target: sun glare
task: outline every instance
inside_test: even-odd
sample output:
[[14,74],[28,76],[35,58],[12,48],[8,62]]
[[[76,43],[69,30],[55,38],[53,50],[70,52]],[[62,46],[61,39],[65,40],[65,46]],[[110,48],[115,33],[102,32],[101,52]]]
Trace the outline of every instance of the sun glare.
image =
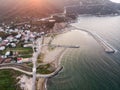
[[35,5],[39,4],[42,4],[43,2],[43,0],[31,0],[29,1],[33,4],[37,4]]
[[120,3],[120,0],[109,0],[116,3]]

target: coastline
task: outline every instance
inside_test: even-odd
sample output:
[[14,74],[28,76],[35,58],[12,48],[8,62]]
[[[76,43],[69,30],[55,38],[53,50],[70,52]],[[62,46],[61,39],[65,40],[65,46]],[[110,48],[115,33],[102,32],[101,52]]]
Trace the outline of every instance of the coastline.
[[[52,51],[52,54],[56,55],[51,57],[53,57],[53,59],[50,59],[53,61],[45,61],[45,59],[42,60],[46,63],[54,64],[55,69],[56,68],[59,66],[60,66],[63,55],[66,53],[67,48],[63,48],[59,47],[61,48],[57,47],[56,48],[56,49],[60,49],[61,50],[57,50],[57,54],[56,52],[53,51],[55,50],[53,50],[45,54],[48,55],[48,59],[51,55],[49,57],[48,53],[49,55]],[[37,82],[37,90],[47,90],[47,81],[50,79],[48,78],[39,78]],[[58,34],[57,35],[69,32],[69,27],[67,31],[67,28],[65,32],[60,31],[62,32]],[[55,76],[54,74],[52,77],[51,75],[51,78]],[[46,46],[42,47],[45,48]],[[53,39],[54,41],[54,38]],[[48,41],[49,41],[49,40],[48,39]],[[48,47],[49,46],[47,46],[47,47]],[[44,51],[44,50],[43,49],[43,51]],[[57,75],[57,74],[56,73],[56,75]]]
[[[42,48],[41,53],[43,53],[43,55],[45,55],[41,60],[43,61],[37,65],[39,66],[40,65],[45,65],[50,64],[54,69],[54,71],[48,75],[51,75],[48,77],[40,77],[38,76],[36,83],[36,89],[39,90],[47,90],[47,82],[50,76],[50,78],[51,78],[57,75],[62,69],[63,68],[60,64],[61,60],[67,49],[66,47],[55,47],[55,49],[51,50],[49,50],[49,47],[53,40],[56,38],[55,36],[58,35],[66,33],[70,31],[71,31],[72,28],[69,26],[69,24],[66,25],[66,22],[65,24],[66,26],[64,27],[62,27],[62,28],[58,30],[56,28],[56,31],[52,33],[48,33],[51,34],[50,36],[48,36],[44,37],[44,44]],[[26,75],[22,74],[24,75],[18,76],[22,78],[19,78],[19,85],[21,88],[21,89],[25,90],[23,89],[27,89],[29,90],[29,87],[33,86],[32,85],[32,77],[30,77]],[[54,34],[56,35],[53,37],[51,35]],[[50,41],[51,43],[49,43]],[[25,78],[26,76],[26,80]],[[27,82],[28,81],[30,82]]]
[[[63,48],[59,47],[61,48],[57,47],[55,51],[54,50],[49,52],[46,54],[47,58],[49,58],[52,56],[52,60],[51,58],[51,61],[45,61],[45,59],[43,59],[44,63],[47,63],[44,65],[49,64],[53,66],[55,70],[50,74],[50,78],[51,78],[57,75],[59,72],[60,70],[61,72],[62,68],[60,68],[60,62],[67,48]],[[19,75],[21,76],[17,77],[17,81],[19,79],[18,83],[22,90],[27,90],[25,89],[31,90],[30,87],[33,88],[31,87],[32,85],[32,77],[26,76],[28,75],[22,74],[24,75]],[[49,77],[44,78],[46,77],[41,78],[43,77],[38,77],[37,82],[36,80],[36,84],[37,88],[35,89],[40,90],[47,90],[47,82],[49,78]],[[54,55],[53,57],[52,55],[53,55]]]
[[[52,50],[51,52],[48,52],[46,55],[48,55],[49,53],[53,52],[53,54],[55,54],[55,56],[53,56],[53,59],[51,59],[52,61],[46,61],[43,59],[44,63],[50,63],[50,64],[54,64],[55,68],[57,68],[61,64],[61,61],[64,54],[66,53],[67,48],[62,48],[62,50],[59,51],[57,50],[57,53],[56,52],[53,52],[54,50]],[[49,80],[49,78],[39,78],[38,82],[37,82],[37,90],[47,90],[47,81]],[[57,33],[58,36],[60,34],[66,33],[72,30],[70,30],[69,29],[73,29],[68,27],[68,29],[66,28],[65,32],[63,32],[61,31],[61,32]],[[49,42],[49,40],[47,39],[47,42]],[[59,47],[56,47],[58,49],[58,48],[60,49]],[[53,42],[54,38],[52,39]],[[45,45],[43,48],[46,47]],[[54,77],[55,75],[51,76]],[[51,55],[47,57],[50,57]],[[48,37],[45,37],[48,38]],[[74,28],[73,28],[74,29]],[[43,50],[44,51],[44,50]],[[57,75],[57,74],[56,74]]]
[[[60,66],[61,63],[60,63],[64,54],[66,53],[67,48],[64,48],[56,47],[56,49],[61,49],[56,52],[58,53],[54,52],[53,51],[55,50],[52,51],[53,53],[54,54],[56,55],[54,56],[53,57],[52,61],[45,61],[45,57],[43,60],[44,63],[48,63],[53,64],[56,69]],[[41,88],[41,85],[37,86],[37,90],[47,90],[47,81],[50,79],[48,78],[41,78],[45,80],[41,81],[41,80],[37,83],[41,83],[43,85]],[[60,34],[66,33],[70,31],[71,31],[70,27],[65,27],[67,28],[61,29],[62,30],[53,34],[55,34],[59,35]],[[47,43],[48,42],[49,42],[50,39],[51,41],[50,37],[45,37],[48,38],[46,39],[47,41],[43,41]],[[46,53],[48,54],[44,54],[47,55],[51,53],[51,52]],[[58,73],[55,75],[51,77],[53,77],[57,75]],[[55,39],[53,38],[51,42]],[[43,46],[42,51],[44,51],[43,48],[44,48]],[[51,55],[50,54],[50,56],[51,56]],[[49,59],[49,56],[48,57]],[[48,39],[49,38],[49,40]]]
[[[60,66],[61,63],[60,63],[64,54],[65,54],[67,49],[64,49],[59,55],[57,59],[57,61],[56,59],[54,63],[56,64],[56,66]],[[50,78],[45,78],[44,87],[44,89],[39,89],[42,90],[47,90],[47,82],[49,79]],[[55,77],[57,75],[56,73]],[[54,77],[53,75],[52,77]],[[60,72],[60,71],[59,70],[59,72]]]
[[[47,80],[49,80],[49,78],[44,79],[46,80],[46,82],[44,82],[44,87],[48,87],[47,86]],[[59,59],[59,64],[60,62],[60,57]]]

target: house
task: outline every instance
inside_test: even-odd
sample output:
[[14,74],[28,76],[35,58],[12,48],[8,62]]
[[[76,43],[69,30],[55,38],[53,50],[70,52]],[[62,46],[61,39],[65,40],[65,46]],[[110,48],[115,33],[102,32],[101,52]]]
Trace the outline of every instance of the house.
[[30,37],[33,38],[35,38],[35,35],[32,33],[30,33]]
[[14,47],[12,48],[16,47],[16,44],[14,43],[9,44],[12,46],[10,47]]
[[16,44],[14,43],[8,43],[5,45],[11,48],[17,47],[16,46]]
[[4,61],[4,63],[11,63],[11,58],[6,58]]
[[44,35],[45,33],[46,32],[41,32],[41,35]]
[[6,46],[9,46],[10,44],[11,43],[7,43]]
[[15,42],[17,42],[20,41],[14,38],[13,41]]
[[2,44],[6,44],[5,45],[10,41],[6,39],[2,41]]
[[20,34],[19,34],[15,36],[16,39],[20,39],[22,35]]
[[17,58],[17,61],[21,61],[23,59],[21,58]]
[[37,37],[41,37],[41,34],[39,33],[36,34]]
[[6,57],[13,56],[13,51],[7,51],[5,54]]
[[2,37],[0,37],[0,42],[2,42]]
[[16,29],[15,28],[14,32],[18,32],[20,30]]
[[17,63],[22,63],[22,61],[23,63],[22,58],[17,58]]
[[3,62],[3,58],[1,56],[0,58],[0,64],[4,63]]
[[8,58],[4,55],[1,55],[1,58],[6,59],[4,58]]
[[5,54],[5,56],[10,56],[10,51],[7,51]]
[[12,36],[13,35],[9,36],[6,38],[9,42],[13,42],[14,37]]
[[55,22],[57,20],[51,19],[50,18],[49,22]]
[[9,29],[9,32],[14,32],[14,30],[13,29]]
[[3,31],[2,27],[0,27],[0,31],[2,31],[3,33],[4,29]]
[[25,39],[24,43],[28,43],[29,39],[29,37],[27,35],[25,38],[24,36],[24,41]]
[[36,36],[31,33],[29,36],[29,40],[31,41],[35,41],[34,40]]
[[6,49],[5,46],[0,46],[0,51],[2,51]]
[[23,47],[32,47],[34,45],[30,44],[27,44],[23,45]]

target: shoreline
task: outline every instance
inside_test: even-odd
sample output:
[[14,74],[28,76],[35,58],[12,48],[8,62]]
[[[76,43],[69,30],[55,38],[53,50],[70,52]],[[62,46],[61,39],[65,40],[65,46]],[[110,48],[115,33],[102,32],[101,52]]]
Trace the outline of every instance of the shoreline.
[[[56,70],[61,64],[62,57],[64,56],[67,50],[67,48],[56,47],[55,49],[58,49],[56,51],[54,50],[50,51],[47,53],[45,53],[45,56],[49,57],[46,59],[49,60],[50,60],[50,56],[51,57],[53,58],[51,60],[53,61],[46,61],[44,57],[43,62],[44,63],[49,63],[49,64],[54,66],[55,70],[54,72],[56,72]],[[89,32],[89,31],[77,28],[74,28],[70,26],[66,27],[65,28],[58,31],[58,34],[57,31],[54,33],[52,33],[58,35],[63,34],[69,32],[72,30],[78,29],[79,30],[84,31],[91,35],[97,42],[98,40],[98,42],[100,45],[99,41],[104,42],[93,34],[95,33],[93,33]],[[50,79],[48,77],[42,78],[38,77],[37,81],[38,80],[37,82],[36,80],[37,84],[37,90],[47,90],[47,81]],[[43,50],[42,51],[46,52],[44,51],[48,52],[46,51],[48,50],[48,46],[46,46],[41,49]],[[52,73],[50,78],[54,77],[54,76],[58,75],[58,74],[61,70],[61,68],[58,72],[53,75]],[[53,40],[49,39],[51,40],[51,44],[52,42],[56,37],[54,37],[54,38],[51,39]],[[109,47],[108,45],[106,46],[106,43],[104,43],[103,46]],[[49,37],[45,37],[45,39],[47,38],[51,38]],[[46,50],[44,50],[43,48],[46,48]],[[49,40],[46,41],[49,42]]]
[[[46,43],[43,44],[47,44],[46,45],[42,47],[42,49],[41,53],[44,52],[43,54],[46,56],[42,59],[41,58],[42,62],[43,63],[38,63],[38,65],[43,65],[50,64],[52,67],[53,72],[49,74],[37,74],[36,87],[37,90],[47,90],[47,82],[50,76],[50,78],[51,78],[55,76],[61,71],[63,67],[59,65],[61,64],[60,63],[62,56],[63,56],[65,51],[67,48],[63,47],[55,47],[55,49],[49,49],[49,46],[48,45],[50,44]],[[21,77],[18,82],[19,82],[19,86],[20,86],[22,90],[26,89],[30,90],[29,89],[32,85],[32,77],[25,75],[27,74],[23,74],[18,77]],[[61,28],[62,29],[57,30],[56,28],[56,31],[52,33],[48,33],[50,34],[50,36],[46,36],[44,39],[44,42],[47,42],[45,41],[49,42],[51,39],[51,41],[50,45],[54,39],[55,38],[57,37],[52,38],[51,35],[54,34],[58,35],[69,32],[70,30],[69,25],[68,27],[68,23],[66,26]],[[32,74],[32,72],[29,73]],[[18,80],[17,77],[16,79]]]
[[[57,59],[57,61],[56,59],[54,63],[58,66],[57,67],[61,65],[61,61],[64,54],[66,53],[67,49],[66,47],[59,55]],[[46,78],[46,81],[44,85],[45,89],[43,90],[47,90],[47,82],[49,79],[50,78]],[[51,77],[51,78],[57,75],[58,75],[59,72],[63,70],[60,70],[57,74]]]
[[[85,31],[82,28],[81,31],[87,32],[89,34],[99,43],[99,45],[101,45],[103,48],[105,50],[104,48],[107,48],[108,47],[108,49],[111,49],[111,48],[115,50],[109,43],[106,42],[105,40],[103,40],[101,37],[99,37],[99,35],[98,36],[94,35],[94,33],[93,32],[89,33],[89,31],[86,30]],[[56,66],[58,66],[61,65],[61,60],[62,60],[63,55],[65,55],[67,49],[63,50],[63,52],[61,51],[61,53],[58,54],[57,58],[51,62],[54,62],[56,64]],[[40,82],[41,85],[41,82],[42,82],[43,86],[41,87],[42,89],[39,89],[39,90],[47,90],[47,82],[48,82],[49,78],[43,78],[45,80]],[[62,29],[61,32],[60,31],[58,33],[54,33],[58,35],[60,34],[66,33],[72,30],[69,30],[69,28],[71,29],[71,27],[66,27],[66,31],[65,32],[62,32]],[[53,38],[52,42],[55,39]],[[75,28],[72,29],[73,31]],[[54,77],[53,75],[51,78]],[[102,46],[103,43],[103,46]],[[91,34],[91,33],[93,33]],[[100,43],[102,43],[100,44]],[[105,52],[107,52],[105,51]],[[51,64],[51,63],[49,62]],[[68,30],[67,29],[68,29]],[[78,29],[79,30],[79,29]],[[95,38],[96,38],[96,39]],[[109,46],[110,46],[110,47]],[[56,76],[56,75],[55,75]]]
[[[68,48],[64,48],[56,47],[56,49],[59,48],[62,50],[60,51],[59,51],[57,56],[54,56],[54,60],[50,62],[46,62],[49,63],[52,64],[50,63],[54,64],[54,66],[56,69],[60,66],[63,55],[66,53],[67,49]],[[60,31],[57,33],[58,32],[54,33],[52,34],[55,34],[60,35],[58,34],[63,34],[68,32],[72,30],[71,29],[70,27],[66,27],[66,28],[60,30],[62,31]],[[43,83],[43,87],[45,87],[40,89],[41,90],[47,90],[47,80],[48,82],[49,78],[44,78],[44,82],[42,82]],[[61,70],[53,76],[51,76],[51,78],[57,75],[58,75],[58,74]],[[51,42],[55,39],[53,38]],[[40,83],[42,83],[40,82],[38,82]],[[49,43],[49,40],[48,41]],[[43,48],[44,48],[44,47],[43,46]],[[43,49],[42,48],[42,50],[43,50]],[[44,62],[44,59],[43,60]],[[39,86],[38,85],[38,87],[39,87]]]
[[[103,48],[106,53],[113,53],[117,51],[108,43],[100,37],[97,35],[93,33],[86,30],[81,29],[77,28],[79,30],[83,31],[91,35]],[[58,67],[61,63],[62,58],[65,53],[66,53],[67,49],[64,49],[62,53],[60,55],[58,59],[57,61],[56,59],[56,63]],[[71,30],[75,29],[77,29],[72,27],[74,26],[70,27],[72,26],[68,27],[68,29],[73,29]],[[72,31],[70,30],[65,31],[67,32]],[[46,81],[45,86],[47,86],[47,84],[47,83]],[[64,32],[60,33],[58,34],[63,34]],[[49,78],[47,78],[47,80],[48,82]],[[45,90],[47,90],[47,87],[46,88]],[[53,40],[54,40],[54,39],[53,38]]]

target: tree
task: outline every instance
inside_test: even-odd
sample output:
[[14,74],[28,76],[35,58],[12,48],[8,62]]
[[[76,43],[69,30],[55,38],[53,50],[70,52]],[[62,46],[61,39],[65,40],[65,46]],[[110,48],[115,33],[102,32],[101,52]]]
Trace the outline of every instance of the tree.
[[13,56],[13,51],[10,51],[10,56]]

